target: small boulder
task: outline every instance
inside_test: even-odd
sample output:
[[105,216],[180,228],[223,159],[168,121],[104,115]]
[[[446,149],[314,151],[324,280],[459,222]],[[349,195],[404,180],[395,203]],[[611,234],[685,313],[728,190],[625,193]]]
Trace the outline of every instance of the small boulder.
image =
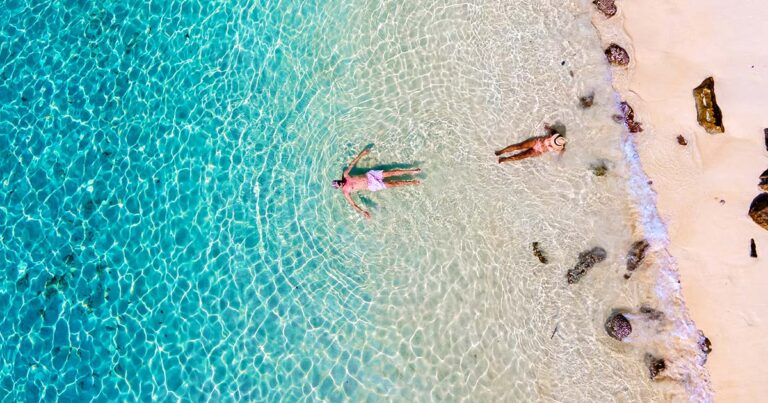
[[593,173],[596,176],[601,177],[606,175],[609,169],[605,161],[606,160],[598,160],[590,165],[590,169]]
[[540,249],[539,242],[533,242],[532,245],[534,255],[535,255],[542,264],[546,264],[548,263],[548,259],[542,250]]
[[610,64],[614,66],[627,66],[630,62],[630,58],[628,52],[623,48],[615,43],[611,43],[605,50],[605,54]]
[[756,244],[754,238],[750,239],[750,257],[755,258],[757,258],[758,257],[756,249]]
[[593,2],[596,6],[598,10],[602,13],[608,18],[609,18],[615,15],[617,11],[617,8],[615,4],[615,0],[594,0]]
[[764,138],[766,150],[768,151],[768,128],[765,128],[764,131]]
[[617,340],[621,341],[627,337],[632,333],[632,327],[628,319],[621,313],[616,312],[609,316],[609,317],[605,323],[605,329],[609,336]]
[[760,179],[759,188],[765,191],[768,191],[768,170],[766,170],[760,175]]
[[580,105],[582,109],[586,109],[591,107],[592,105],[593,107],[594,99],[594,93],[591,93],[587,95],[579,98]]
[[648,306],[644,305],[640,307],[640,313],[641,313],[646,316],[648,320],[658,321],[664,318],[664,313]]
[[649,370],[650,378],[654,379],[662,372],[666,369],[666,361],[662,358],[656,357],[649,353],[646,352],[644,360]]
[[626,262],[626,269],[631,272],[635,270],[641,264],[645,257],[647,249],[649,248],[649,244],[644,238],[643,240],[637,241],[633,243],[627,255]]
[[615,115],[613,119],[619,122],[623,121],[627,128],[630,133],[636,133],[644,131],[640,122],[635,122],[635,117],[633,108],[626,102],[621,102],[619,106],[620,111],[622,115]]
[[593,249],[580,253],[578,259],[577,263],[574,268],[569,270],[567,273],[567,280],[569,284],[575,284],[596,264],[606,259],[607,253],[602,247],[594,247]]
[[712,351],[711,342],[704,334],[701,330],[698,331],[699,335],[699,339],[698,344],[702,352],[707,355],[711,353]]
[[717,104],[714,89],[714,81],[712,77],[708,77],[697,87],[693,91],[696,105],[698,122],[708,133],[712,134],[723,133],[724,129],[722,118],[722,112]]
[[678,135],[677,138],[678,145],[679,144],[683,146],[687,146],[688,143],[687,142],[684,136],[680,135]]
[[755,223],[768,230],[768,193],[762,193],[755,198],[752,202],[749,209],[749,215]]

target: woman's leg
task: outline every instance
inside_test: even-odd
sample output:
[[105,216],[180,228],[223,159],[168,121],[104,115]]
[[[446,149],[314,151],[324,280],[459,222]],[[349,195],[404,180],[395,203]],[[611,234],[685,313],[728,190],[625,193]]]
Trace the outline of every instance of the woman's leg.
[[385,178],[394,177],[396,176],[413,175],[417,174],[422,171],[418,168],[413,169],[397,169],[383,172],[383,177]]
[[532,148],[534,144],[538,141],[538,138],[534,137],[519,143],[511,145],[501,150],[495,151],[495,155],[499,156],[499,155],[513,151],[525,149]]
[[543,153],[537,151],[533,149],[530,149],[518,154],[506,157],[499,158],[498,163],[502,163],[524,159],[538,156]]
[[385,181],[384,184],[385,184],[387,188],[405,186],[419,185],[421,182],[418,180],[403,180],[401,181]]

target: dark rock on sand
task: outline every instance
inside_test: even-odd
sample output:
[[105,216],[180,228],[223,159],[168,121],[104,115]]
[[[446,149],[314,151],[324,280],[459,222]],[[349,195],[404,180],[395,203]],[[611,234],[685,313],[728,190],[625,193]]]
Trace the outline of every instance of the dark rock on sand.
[[533,242],[532,245],[534,255],[535,255],[542,264],[546,264],[548,263],[548,259],[543,251],[540,249],[539,242]]
[[755,198],[752,202],[749,209],[749,215],[755,223],[768,230],[768,193],[762,193]]
[[615,5],[615,0],[594,0],[593,2],[596,6],[599,11],[609,18],[615,15],[617,11],[617,7]]
[[764,139],[767,152],[768,150],[768,128],[765,128],[764,131]]
[[768,191],[768,170],[765,170],[760,176],[760,181],[759,186],[762,190],[767,191]]
[[759,257],[758,256],[757,254],[755,240],[752,238],[750,241],[750,257],[755,258]]
[[593,106],[594,98],[595,93],[591,93],[587,95],[579,98],[579,100],[581,108],[585,109],[589,108]]
[[589,251],[586,251],[579,254],[578,261],[574,268],[569,270],[567,273],[567,280],[569,284],[575,284],[596,264],[606,259],[607,253],[602,247],[595,247]]
[[643,240],[637,241],[633,243],[627,255],[626,262],[626,269],[631,272],[638,268],[644,259],[648,248],[649,244],[644,238]]
[[611,43],[605,50],[605,54],[610,64],[616,66],[625,66],[629,64],[630,60],[628,52],[623,48],[615,43]]
[[640,122],[635,122],[635,117],[633,109],[627,102],[622,102],[619,106],[621,114],[622,115],[614,115],[614,120],[617,120],[617,116],[619,118],[618,122],[623,121],[627,128],[630,133],[636,133],[644,131]]
[[649,320],[653,320],[656,321],[660,320],[664,317],[664,313],[661,311],[659,311],[648,306],[641,306],[640,309],[640,313],[644,314]]
[[655,379],[658,375],[666,369],[666,361],[662,358],[656,357],[651,354],[647,353],[646,352],[644,360],[648,368],[651,379]]
[[697,87],[692,91],[696,102],[697,116],[698,123],[710,134],[723,133],[724,129],[722,118],[722,112],[717,104],[714,89],[714,81],[712,77],[708,77]]
[[621,341],[627,337],[632,333],[632,327],[628,319],[621,313],[615,312],[610,316],[605,323],[605,329],[609,336],[617,340]]
[[598,161],[591,164],[590,166],[590,170],[592,171],[595,176],[601,177],[606,175],[609,169],[605,161],[603,160],[598,160]]
[[679,144],[683,146],[687,146],[688,142],[687,144],[686,138],[681,135],[678,135],[677,138],[678,145]]
[[698,343],[700,348],[702,352],[708,355],[712,352],[711,342],[704,334],[700,329],[699,331],[699,341]]

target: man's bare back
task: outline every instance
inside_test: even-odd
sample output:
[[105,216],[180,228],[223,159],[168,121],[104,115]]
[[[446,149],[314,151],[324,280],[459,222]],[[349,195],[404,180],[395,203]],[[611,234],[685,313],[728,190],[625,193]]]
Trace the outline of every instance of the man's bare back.
[[366,190],[375,192],[386,188],[421,184],[419,180],[390,180],[389,178],[400,176],[417,174],[421,171],[419,168],[413,169],[401,169],[384,171],[382,170],[370,170],[364,175],[351,175],[350,172],[360,159],[369,153],[369,149],[364,149],[356,158],[352,160],[344,172],[341,180],[334,180],[332,184],[336,188],[342,191],[346,200],[354,209],[362,214],[366,219],[370,218],[370,213],[364,210],[354,202],[351,196],[352,193]]

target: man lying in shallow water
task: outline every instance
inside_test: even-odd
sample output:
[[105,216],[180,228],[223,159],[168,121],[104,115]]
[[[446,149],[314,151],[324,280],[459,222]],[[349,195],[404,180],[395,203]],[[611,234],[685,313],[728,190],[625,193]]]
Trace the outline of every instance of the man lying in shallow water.
[[553,151],[564,152],[566,141],[565,137],[555,129],[545,124],[546,136],[535,137],[516,144],[511,145],[501,150],[495,152],[496,157],[513,151],[525,150],[520,153],[505,157],[500,157],[498,162],[501,163],[539,156],[545,153]]
[[410,169],[376,170],[369,170],[363,175],[350,175],[350,172],[361,158],[369,153],[369,149],[367,147],[354,158],[344,172],[341,180],[332,180],[332,186],[342,191],[346,200],[351,204],[354,209],[362,214],[367,220],[371,217],[369,212],[364,210],[355,203],[351,197],[351,193],[366,190],[374,192],[387,188],[420,184],[420,180],[392,180],[389,178],[407,175],[412,175],[421,172],[420,168]]

